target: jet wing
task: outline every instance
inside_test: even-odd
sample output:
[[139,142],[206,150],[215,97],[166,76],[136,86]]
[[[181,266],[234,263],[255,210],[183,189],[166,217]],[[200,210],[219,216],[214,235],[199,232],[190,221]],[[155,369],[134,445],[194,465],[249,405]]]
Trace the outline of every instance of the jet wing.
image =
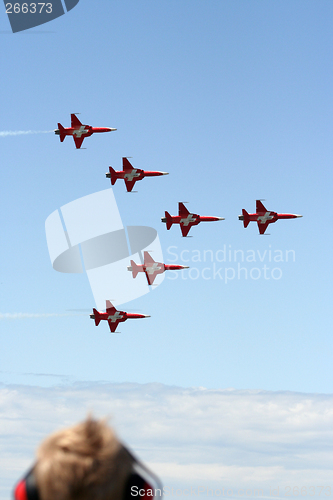
[[79,128],[83,125],[82,124],[75,114],[71,114],[71,128]]
[[256,212],[257,214],[262,212],[265,213],[269,211],[265,208],[265,207],[260,200],[256,200]]
[[151,274],[149,274],[146,270],[145,272],[145,276],[146,274],[147,281],[149,285],[153,285],[155,279],[157,275],[157,273],[155,272]]
[[179,216],[186,216],[190,213],[189,212],[186,207],[185,207],[183,203],[179,202]]
[[150,264],[155,262],[153,258],[151,256],[146,250],[144,253],[144,263],[145,265]]
[[113,322],[110,321],[112,320],[108,320],[109,327],[111,332],[113,333],[115,332],[117,327],[119,323],[119,320],[117,320]]
[[130,170],[134,169],[133,168],[133,167],[130,162],[129,162],[127,158],[123,157],[123,171]]
[[258,226],[259,230],[260,235],[261,234],[264,234],[268,226],[269,222],[262,223],[259,221],[257,221]]
[[186,226],[182,224],[180,224],[182,235],[184,237],[186,237],[188,234],[193,224],[189,224]]
[[78,137],[74,135],[73,134],[73,138],[77,149],[79,149],[81,146],[85,137]]
[[135,183],[136,183],[136,180],[132,180],[130,181],[126,179],[125,180],[125,184],[128,192],[131,192],[133,188]]
[[109,300],[106,300],[106,312],[109,314],[113,314],[117,311],[115,307],[113,305]]
[[[146,270],[145,269],[145,273],[147,280],[148,284],[151,285],[153,284],[156,277],[159,273],[154,270],[149,272]],[[155,260],[153,259],[149,253],[150,252],[145,251],[144,254],[144,265],[146,266],[150,266],[154,267],[153,264],[155,264]]]

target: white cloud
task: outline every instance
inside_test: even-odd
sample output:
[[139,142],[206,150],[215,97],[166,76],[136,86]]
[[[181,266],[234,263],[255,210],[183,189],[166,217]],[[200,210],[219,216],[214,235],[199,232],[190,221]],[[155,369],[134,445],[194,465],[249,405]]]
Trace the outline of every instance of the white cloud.
[[0,456],[1,500],[9,498],[9,488],[33,459],[34,450],[42,438],[53,430],[82,420],[90,410],[98,417],[109,416],[120,437],[161,476],[165,486],[177,488],[199,487],[232,489],[234,497],[239,488],[262,490],[264,496],[269,496],[269,489],[280,487],[280,496],[289,487],[331,486],[331,471],[333,463],[331,449],[333,434],[333,396],[329,395],[283,392],[224,390],[210,390],[202,388],[184,388],[165,386],[161,384],[145,384],[78,383],[70,386],[47,388],[23,386],[0,386]]

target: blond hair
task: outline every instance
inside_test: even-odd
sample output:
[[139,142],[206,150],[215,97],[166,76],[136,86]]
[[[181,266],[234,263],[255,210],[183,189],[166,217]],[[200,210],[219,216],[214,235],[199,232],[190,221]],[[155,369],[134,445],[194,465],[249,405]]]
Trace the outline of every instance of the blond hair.
[[41,500],[121,500],[125,483],[132,466],[133,459],[119,441],[112,430],[104,420],[96,420],[90,417],[87,420],[72,427],[58,431],[46,438],[37,451],[37,462],[35,468],[35,475]]

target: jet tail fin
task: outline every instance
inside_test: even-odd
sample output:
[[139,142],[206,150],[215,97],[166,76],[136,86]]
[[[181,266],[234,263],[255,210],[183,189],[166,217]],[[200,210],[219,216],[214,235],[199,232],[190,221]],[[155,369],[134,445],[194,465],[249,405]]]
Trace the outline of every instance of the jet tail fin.
[[110,166],[109,168],[111,183],[111,185],[114,185],[117,180],[117,178],[118,178],[115,170]]
[[58,122],[58,127],[60,139],[61,142],[63,142],[66,136],[65,130],[63,126],[59,123]]
[[166,211],[165,211],[166,227],[168,231],[171,227],[173,223],[171,215]]
[[137,264],[132,260],[130,261],[131,263],[131,269],[133,278],[137,278],[136,277],[139,271],[139,268]]
[[100,314],[94,307],[93,312],[93,318],[95,321],[95,325],[98,326],[101,320]]
[[244,209],[242,209],[243,219],[244,228],[246,228],[248,225],[250,221],[250,218],[248,212]]

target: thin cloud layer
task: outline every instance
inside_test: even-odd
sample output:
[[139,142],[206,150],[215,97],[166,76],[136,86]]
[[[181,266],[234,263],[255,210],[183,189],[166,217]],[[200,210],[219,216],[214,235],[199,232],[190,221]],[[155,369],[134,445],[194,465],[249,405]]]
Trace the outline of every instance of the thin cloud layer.
[[[224,390],[172,387],[159,384],[145,384],[78,383],[70,386],[49,388],[22,386],[0,386],[0,419],[1,423],[0,446],[0,499],[8,498],[10,486],[32,461],[35,448],[48,433],[81,420],[91,411],[97,417],[109,416],[120,437],[160,475],[166,487],[165,496],[183,496],[185,488],[212,488],[214,492],[225,487],[225,496],[243,496],[237,491],[247,491],[246,497],[271,497],[274,488],[279,488],[279,496],[286,496],[289,487],[331,486],[333,419],[333,395],[284,392]],[[179,490],[177,495],[172,495],[172,487]],[[207,496],[205,490],[199,492],[201,496]]]

